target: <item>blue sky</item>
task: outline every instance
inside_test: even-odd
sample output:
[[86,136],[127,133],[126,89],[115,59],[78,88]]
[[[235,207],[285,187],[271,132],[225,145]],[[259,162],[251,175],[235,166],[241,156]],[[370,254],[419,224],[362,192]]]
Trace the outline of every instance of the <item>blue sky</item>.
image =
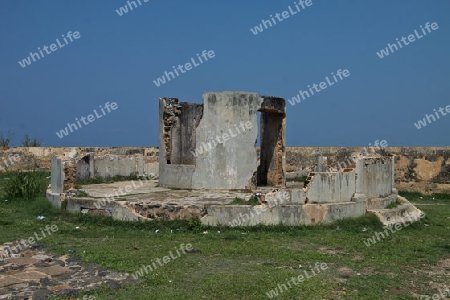
[[[199,1],[147,1],[120,17],[115,11],[128,3],[122,0],[96,1],[49,1],[3,0],[0,12],[0,106],[0,133],[6,134],[8,130],[15,133],[15,146],[27,134],[43,142],[45,146],[158,146],[158,97],[177,97],[181,101],[200,102],[203,92],[236,90],[283,97],[287,101],[309,85],[324,81],[339,69],[349,69],[350,76],[294,106],[287,103],[286,146],[365,146],[376,140],[386,140],[389,146],[449,146],[450,116],[443,116],[419,130],[413,125],[436,109],[450,105],[450,17],[450,1],[387,0],[375,1],[344,0],[340,1],[312,0],[312,5],[256,35],[249,31],[271,15],[294,8],[294,0],[266,1]],[[152,82],[178,64],[184,64],[204,50],[214,50],[215,57],[159,87]],[[381,59],[375,54],[400,37],[412,34],[428,22],[436,22],[440,28]],[[118,108],[62,138],[55,134],[77,118],[86,117],[107,102],[117,102]],[[78,31],[81,37],[23,68],[17,63],[45,45],[49,46],[70,31]]]

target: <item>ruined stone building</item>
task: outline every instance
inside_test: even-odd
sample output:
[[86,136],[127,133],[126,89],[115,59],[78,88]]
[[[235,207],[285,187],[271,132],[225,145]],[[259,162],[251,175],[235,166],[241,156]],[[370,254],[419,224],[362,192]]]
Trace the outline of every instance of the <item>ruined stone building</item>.
[[[121,220],[193,219],[198,217],[204,225],[252,226],[257,224],[276,225],[314,225],[333,222],[340,219],[363,216],[367,214],[374,214],[386,225],[394,224],[407,215],[418,220],[422,212],[404,198],[398,196],[395,186],[395,157],[380,153],[367,155],[354,154],[351,164],[342,169],[323,172],[327,158],[320,154],[303,182],[286,182],[286,153],[285,140],[286,108],[284,99],[245,92],[204,92],[202,104],[182,102],[175,98],[161,98],[159,102],[159,164],[141,153],[131,154],[124,148],[124,155],[96,156],[94,152],[74,157],[52,157],[52,182],[47,194],[49,201],[67,211],[109,216]],[[126,193],[104,202],[97,187],[90,187],[91,197],[75,197],[70,188],[77,181],[88,177],[138,174],[142,176],[158,170],[159,180],[148,181],[145,187],[126,185]],[[256,197],[260,205],[231,205],[236,198],[247,200],[251,197]],[[101,187],[110,193],[121,186],[119,182],[113,187]],[[392,209],[386,209],[390,204],[398,202],[402,205]],[[259,153],[257,147],[259,141]]]
[[[279,187],[285,187],[285,125],[286,111],[285,102],[282,98],[262,96],[254,93],[242,92],[217,92],[203,94],[203,104],[180,102],[175,98],[160,98],[159,116],[160,120],[159,137],[160,150],[159,157],[159,186],[167,187],[196,189],[253,189],[258,185],[267,185]],[[258,159],[256,144],[258,136],[258,112],[260,112],[260,154]]]

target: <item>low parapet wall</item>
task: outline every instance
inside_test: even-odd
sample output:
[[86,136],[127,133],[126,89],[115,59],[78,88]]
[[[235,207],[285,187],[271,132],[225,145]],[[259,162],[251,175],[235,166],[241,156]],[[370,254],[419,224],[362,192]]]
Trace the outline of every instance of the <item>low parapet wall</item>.
[[[424,193],[450,193],[450,147],[387,147],[381,149],[382,153],[395,155],[395,186],[398,190],[413,191]],[[31,170],[35,164],[44,170],[50,171],[51,157],[55,155],[70,157],[81,156],[90,152],[94,152],[96,156],[113,155],[123,155],[142,154],[145,161],[151,161],[157,163],[159,151],[157,147],[123,147],[119,148],[83,147],[16,147],[5,149],[0,149],[0,172],[7,168],[13,170]],[[364,151],[364,147],[286,147],[286,171],[293,172],[313,167],[317,164],[318,156],[326,157],[326,164],[333,166],[348,164],[348,157]]]
[[[395,188],[402,191],[420,192],[425,194],[436,193],[450,193],[450,147],[385,147],[375,151],[386,156],[394,155],[395,163],[395,175],[394,180]],[[330,166],[337,168],[343,168],[352,167],[350,157],[366,152],[363,147],[288,147],[286,153],[286,171],[293,172],[300,170],[307,170],[316,165],[318,161],[318,157],[323,157],[324,164]]]
[[[47,171],[51,171],[51,160],[53,156],[58,156],[70,159],[80,158],[85,156],[90,153],[93,153],[96,159],[105,156],[131,157],[138,154],[142,155],[144,164],[157,163],[159,151],[157,147],[70,147],[13,147],[11,148],[0,148],[0,172],[7,170],[31,170],[37,166],[42,170]],[[106,168],[102,171],[101,163],[98,162],[100,172],[106,172]],[[157,173],[157,166],[153,171]]]
[[51,160],[51,190],[52,194],[56,194],[65,193],[74,188],[75,184],[83,181],[89,178],[99,177],[103,179],[108,179],[115,176],[121,176],[126,177],[133,176],[156,177],[158,172],[158,163],[153,161],[147,162],[141,154],[125,155],[109,155],[97,157],[93,152],[80,157],[53,156]]

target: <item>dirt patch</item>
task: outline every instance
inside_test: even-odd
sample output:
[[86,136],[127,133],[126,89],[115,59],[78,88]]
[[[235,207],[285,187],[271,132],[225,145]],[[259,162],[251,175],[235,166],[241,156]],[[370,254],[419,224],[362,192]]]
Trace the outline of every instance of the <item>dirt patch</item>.
[[337,268],[337,273],[342,276],[347,277],[353,276],[356,275],[356,272],[349,268],[345,266],[344,266]]
[[349,253],[345,251],[340,249],[335,249],[323,247],[321,247],[319,248],[320,252],[328,254],[336,255],[339,254],[347,254]]

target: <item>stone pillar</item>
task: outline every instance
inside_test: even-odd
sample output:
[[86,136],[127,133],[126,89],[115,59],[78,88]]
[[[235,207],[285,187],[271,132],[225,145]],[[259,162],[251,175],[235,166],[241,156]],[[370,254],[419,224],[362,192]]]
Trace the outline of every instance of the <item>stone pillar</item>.
[[57,156],[53,156],[51,160],[51,189],[52,193],[57,194],[59,194],[63,192],[64,175],[61,159],[57,158]]
[[89,156],[89,174],[90,178],[94,178],[95,176],[95,166],[94,153],[90,153]]
[[317,172],[323,172],[323,158],[322,154],[319,154],[318,158],[317,156]]

